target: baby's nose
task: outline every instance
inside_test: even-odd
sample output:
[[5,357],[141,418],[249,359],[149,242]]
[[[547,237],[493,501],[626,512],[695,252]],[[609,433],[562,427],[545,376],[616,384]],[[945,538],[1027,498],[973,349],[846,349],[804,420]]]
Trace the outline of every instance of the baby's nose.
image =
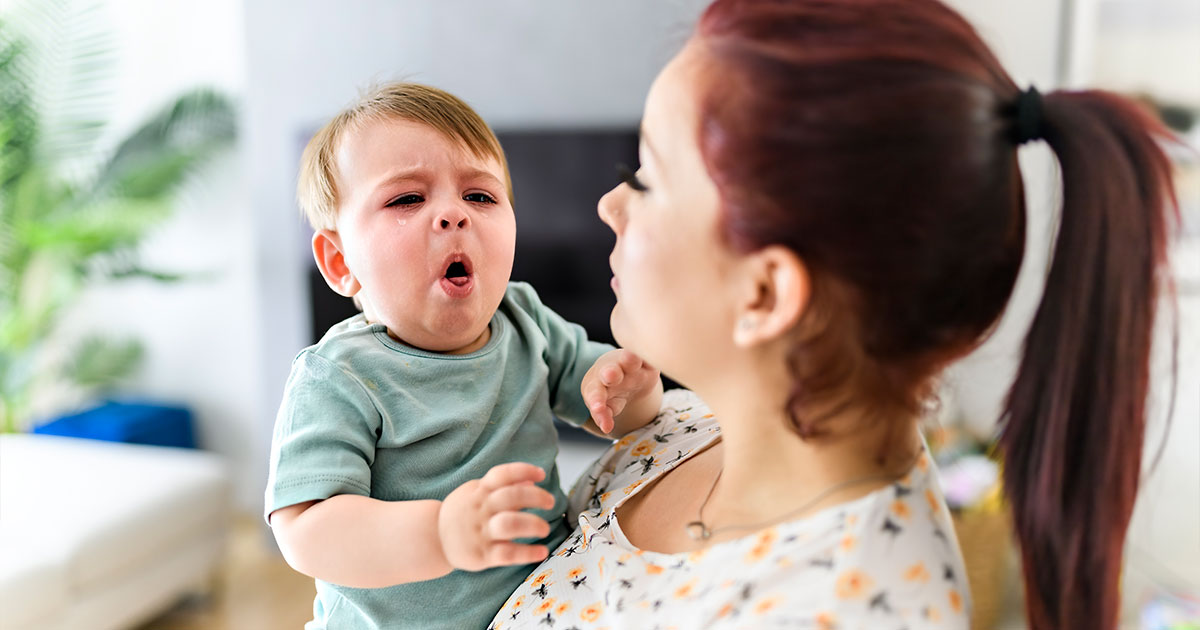
[[448,231],[458,229],[465,229],[470,223],[469,216],[464,212],[458,209],[444,211],[435,218],[435,229]]

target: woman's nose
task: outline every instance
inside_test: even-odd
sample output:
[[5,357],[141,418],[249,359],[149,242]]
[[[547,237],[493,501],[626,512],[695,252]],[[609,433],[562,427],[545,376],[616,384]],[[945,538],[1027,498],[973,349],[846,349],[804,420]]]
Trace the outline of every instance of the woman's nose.
[[601,197],[598,203],[598,215],[603,222],[611,228],[614,232],[619,234],[621,225],[623,218],[623,214],[619,206],[620,196],[619,190],[621,186],[619,185]]

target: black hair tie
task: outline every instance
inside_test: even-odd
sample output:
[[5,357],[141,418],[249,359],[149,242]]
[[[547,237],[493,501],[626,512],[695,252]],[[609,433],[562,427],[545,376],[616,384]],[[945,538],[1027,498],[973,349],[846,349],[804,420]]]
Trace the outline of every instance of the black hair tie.
[[1030,141],[1039,140],[1044,137],[1043,124],[1043,110],[1042,97],[1032,84],[1027,90],[1020,92],[1017,98],[1015,107],[1016,113],[1016,144],[1023,144]]

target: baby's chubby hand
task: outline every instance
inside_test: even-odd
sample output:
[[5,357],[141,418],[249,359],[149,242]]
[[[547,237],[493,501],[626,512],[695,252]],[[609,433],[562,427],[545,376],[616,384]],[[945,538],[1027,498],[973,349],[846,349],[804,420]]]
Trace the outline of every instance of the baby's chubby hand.
[[596,426],[605,433],[611,433],[615,425],[615,418],[620,415],[630,401],[643,394],[654,390],[660,382],[660,372],[631,351],[617,348],[602,355],[585,374],[581,386],[581,393]]
[[545,470],[528,463],[514,462],[492,467],[483,478],[465,482],[445,497],[439,510],[437,527],[445,558],[454,568],[473,571],[499,566],[539,562],[547,557],[548,549],[542,545],[529,545],[512,542],[516,538],[542,538],[549,534],[550,526],[543,518],[521,511],[526,508],[551,509],[555,503],[553,494],[533,484],[545,478]]

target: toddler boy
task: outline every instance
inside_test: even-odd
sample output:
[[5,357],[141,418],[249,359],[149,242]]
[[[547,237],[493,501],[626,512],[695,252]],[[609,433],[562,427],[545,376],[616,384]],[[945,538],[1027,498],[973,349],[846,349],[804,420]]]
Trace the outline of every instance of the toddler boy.
[[[383,86],[337,116],[314,136],[303,154],[298,199],[315,231],[312,246],[318,267],[332,290],[356,300],[363,312],[336,325],[294,360],[275,427],[265,510],[281,549],[292,568],[317,579],[314,619],[305,628],[485,628],[512,591],[570,530],[556,468],[555,416],[602,434],[621,434],[646,423],[657,413],[661,394],[657,371],[626,352],[587,340],[583,330],[543,306],[529,285],[509,282],[515,246],[515,222],[507,165],[495,134],[467,104],[438,89],[410,83]],[[589,380],[590,411],[580,391],[586,375]]]

